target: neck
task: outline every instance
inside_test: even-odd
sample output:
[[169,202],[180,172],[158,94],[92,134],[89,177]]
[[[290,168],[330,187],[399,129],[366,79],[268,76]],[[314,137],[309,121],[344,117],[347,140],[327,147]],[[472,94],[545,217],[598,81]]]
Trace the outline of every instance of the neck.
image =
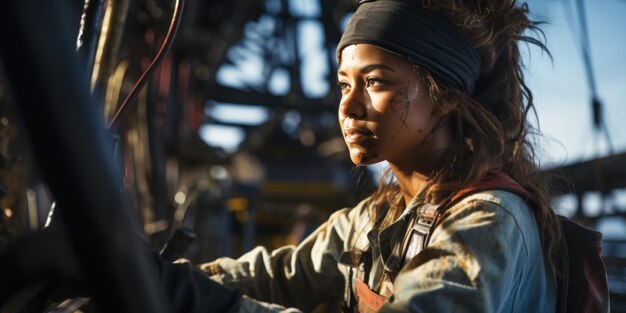
[[400,162],[396,163],[389,162],[390,167],[396,178],[404,199],[405,206],[409,205],[410,201],[424,189],[428,185],[437,169],[441,167],[445,161],[448,149],[442,149],[440,150],[436,150],[429,158],[410,162]]
[[390,164],[390,166],[397,180],[399,188],[402,193],[406,207],[410,202],[417,194],[423,190],[430,180],[429,176],[419,172],[415,171],[404,171]]
[[437,169],[441,167],[447,157],[452,140],[452,135],[450,126],[448,120],[445,116],[439,116],[436,124],[428,134],[424,138],[420,144],[402,154],[387,160],[396,178],[404,199],[405,206],[409,204],[412,199],[424,189],[432,178]]

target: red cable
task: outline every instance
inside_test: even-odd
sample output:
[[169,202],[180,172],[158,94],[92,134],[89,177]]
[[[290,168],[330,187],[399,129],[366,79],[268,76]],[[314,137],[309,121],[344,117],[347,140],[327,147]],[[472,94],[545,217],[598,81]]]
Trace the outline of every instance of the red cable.
[[162,61],[169,51],[172,45],[180,24],[182,14],[185,0],[176,0],[173,16],[166,36],[160,49],[148,68],[144,71],[120,106],[108,125],[108,129],[113,129],[117,128],[131,107],[129,104],[138,94],[147,82],[147,78],[153,73],[156,68]]

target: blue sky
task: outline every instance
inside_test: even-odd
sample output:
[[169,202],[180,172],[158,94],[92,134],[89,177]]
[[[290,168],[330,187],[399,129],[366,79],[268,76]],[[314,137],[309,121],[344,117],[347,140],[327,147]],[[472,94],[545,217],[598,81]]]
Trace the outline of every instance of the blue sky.
[[[528,65],[526,77],[535,97],[541,130],[544,134],[542,159],[547,166],[579,162],[608,154],[608,147],[604,137],[595,135],[592,127],[591,96],[584,70],[580,42],[578,23],[574,0],[564,0],[556,1],[536,0],[528,2],[531,12],[538,19],[545,20],[550,23],[543,26],[547,39],[547,45],[553,55],[553,61],[546,55],[535,49],[531,49],[531,56],[524,58]],[[624,17],[626,13],[626,1],[618,0],[585,0],[592,63],[595,74],[599,97],[604,106],[604,116],[613,144],[614,152],[626,152],[626,21]]]
[[[550,167],[578,162],[608,155],[609,151],[605,137],[595,134],[592,124],[591,95],[584,68],[580,40],[580,30],[575,9],[575,0],[535,0],[528,2],[531,12],[539,19],[545,20],[550,23],[542,27],[547,37],[547,45],[553,56],[553,61],[536,49],[531,50],[530,58],[526,58],[528,69],[526,73],[527,81],[534,94],[541,130],[545,136],[541,142],[543,149],[541,156],[543,166]],[[595,76],[598,95],[603,104],[605,122],[612,140],[614,153],[626,152],[626,18],[626,0],[584,0],[589,34],[591,60]],[[602,199],[599,193],[585,193],[582,204],[585,214],[596,215],[604,210],[607,203],[623,208],[626,200],[626,189],[613,190],[612,196],[608,202]],[[623,218],[607,218],[600,221],[596,228],[603,232],[606,238],[626,238],[626,229]],[[576,199],[572,196],[565,196],[561,198],[570,204],[555,202],[557,208],[576,208]]]

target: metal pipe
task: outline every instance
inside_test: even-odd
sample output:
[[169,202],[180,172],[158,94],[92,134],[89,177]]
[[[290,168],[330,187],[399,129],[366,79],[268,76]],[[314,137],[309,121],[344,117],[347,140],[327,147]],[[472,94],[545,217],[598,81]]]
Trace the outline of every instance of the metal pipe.
[[91,72],[93,67],[94,58],[102,20],[102,13],[104,5],[104,0],[85,0],[81,16],[79,32],[77,38],[76,47],[77,51],[85,63],[87,72]]
[[113,72],[117,64],[117,55],[121,41],[128,11],[129,4],[129,0],[107,0],[105,14],[103,20],[98,44],[93,65],[93,70],[91,74],[91,90],[94,95],[106,89],[106,85],[108,78]]

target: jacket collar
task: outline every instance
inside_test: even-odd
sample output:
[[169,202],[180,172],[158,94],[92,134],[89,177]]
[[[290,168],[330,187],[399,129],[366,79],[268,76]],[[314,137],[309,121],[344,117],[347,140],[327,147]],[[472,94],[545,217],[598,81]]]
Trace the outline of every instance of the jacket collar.
[[412,228],[416,211],[420,204],[414,199],[398,219],[391,224],[380,230],[375,229],[370,231],[367,236],[372,248],[374,260],[379,256],[382,258],[384,267],[387,272],[395,272],[399,271],[402,265],[404,251],[410,237],[408,232]]

